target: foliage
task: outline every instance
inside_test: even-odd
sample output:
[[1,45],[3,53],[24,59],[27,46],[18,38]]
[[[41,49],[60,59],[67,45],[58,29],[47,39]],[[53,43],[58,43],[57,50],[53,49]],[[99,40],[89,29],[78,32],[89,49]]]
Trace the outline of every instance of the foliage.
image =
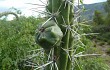
[[31,50],[37,48],[37,46],[35,46],[34,37],[35,32],[34,34],[37,24],[41,21],[43,21],[38,19],[37,19],[33,17],[29,17],[27,18],[23,16],[21,16],[20,18],[19,16],[19,21],[14,20],[10,21],[6,21],[0,20],[0,70],[13,70],[18,69],[18,62],[25,58],[26,58],[27,55],[29,50]]
[[81,15],[82,15],[81,19],[84,20],[84,19],[87,20],[92,20],[94,15],[93,15],[95,10],[97,10],[101,12],[102,14],[102,16],[103,14],[105,18],[106,14],[106,13],[104,9],[104,3],[106,2],[102,2],[98,3],[88,4],[84,4],[84,6],[86,10],[87,11],[82,12]]
[[92,32],[95,33],[100,33],[96,35],[92,35],[91,37],[92,39],[96,39],[101,41],[109,43],[110,36],[109,38],[110,34],[110,26],[104,24],[102,25],[97,25],[92,28]]
[[110,48],[108,48],[106,52],[109,56],[110,54]]
[[[47,70],[69,70],[74,69],[74,65],[76,70],[83,70],[84,68],[80,69],[78,68],[83,67],[79,64],[82,62],[79,58],[82,56],[87,56],[82,53],[89,49],[87,48],[92,46],[92,44],[85,36],[85,35],[89,35],[90,34],[86,34],[83,32],[83,28],[82,26],[87,24],[84,24],[78,23],[77,19],[80,17],[79,14],[81,12],[78,12],[79,11],[82,11],[78,8],[77,12],[76,12],[72,11],[74,10],[73,5],[74,7],[74,0],[71,1],[67,0],[48,0],[48,4],[46,6],[46,14],[48,18],[44,23],[45,24],[41,26],[43,26],[52,20],[59,26],[64,35],[61,41],[62,41],[62,42],[59,47],[53,47],[50,51],[50,53],[47,53],[47,54],[46,58],[47,56],[46,62],[48,63],[43,63],[43,61],[40,65],[39,63],[40,66],[38,68],[38,65],[34,66],[37,67],[34,69],[38,69],[43,68]],[[96,18],[98,17],[99,20],[95,20],[96,24],[98,21],[98,24],[102,24],[103,22],[103,21],[100,22],[101,19],[102,21],[102,17],[101,17],[100,13],[96,11],[96,15],[95,19]],[[92,65],[92,61],[90,60],[91,62],[89,63],[91,63],[89,67],[92,70]],[[93,69],[104,69],[99,67],[95,68],[95,66],[94,67]],[[100,62],[99,64],[97,60],[95,65],[97,65],[100,64]],[[42,42],[43,45],[46,42]],[[86,27],[84,30],[86,31]],[[50,37],[51,39],[53,38],[51,37]],[[87,66],[89,64],[88,62]],[[85,67],[86,69],[86,64]],[[74,15],[74,19],[73,17]],[[47,32],[46,34],[48,34]],[[84,60],[83,58],[82,60]],[[93,64],[94,65],[94,63]]]
[[[49,53],[45,53],[44,49],[38,47],[40,46],[36,45],[34,40],[35,32],[37,25],[43,20],[39,18],[37,19],[34,17],[29,17],[21,16],[17,22],[16,20],[8,21],[0,20],[0,62],[0,69],[3,70],[17,70],[15,69],[24,70],[31,70],[36,69],[34,70],[40,69],[45,70],[43,69],[50,70],[72,70],[70,69],[79,70],[107,70],[108,68],[102,61],[96,57],[91,58],[93,57],[91,56],[89,57],[85,54],[92,53],[93,53],[93,50],[91,49],[94,45],[93,44],[90,40],[85,37],[89,35],[92,33],[83,33],[86,32],[90,32],[87,30],[92,30],[88,27],[85,26],[89,26],[88,25],[81,23],[79,23],[76,21],[78,17],[77,18],[78,14],[74,14],[73,10],[74,10],[73,6],[74,2],[73,1],[65,0],[56,0],[58,1],[52,0],[48,0],[49,2],[46,7],[47,11],[47,12],[44,14],[49,13],[47,17],[49,18],[43,23],[45,24],[50,21],[52,20],[56,23],[55,24],[59,26],[64,35],[63,36],[63,40],[62,38],[60,46],[52,48],[49,51]],[[97,12],[96,11],[96,16],[97,14],[101,14]],[[75,17],[73,19],[73,13]],[[49,43],[46,43],[46,45],[49,45]],[[101,20],[102,19],[98,17],[98,19],[99,19]],[[82,56],[87,56],[85,57],[80,57]],[[44,44],[43,42],[40,44]],[[79,8],[78,12],[80,10]],[[46,34],[50,35],[47,33],[46,33]],[[107,37],[109,36],[108,34]],[[53,38],[52,36],[51,39]],[[98,24],[100,24],[99,22]],[[48,26],[47,28],[49,28]]]
[[[109,70],[109,66],[106,64],[104,63],[106,62],[102,62],[104,61],[100,58],[96,57],[87,58],[87,57],[83,59],[81,58],[79,58],[79,62],[77,64],[81,67],[74,68],[74,70]],[[81,59],[82,59],[82,60],[81,61]]]
[[100,25],[104,24],[103,16],[102,16],[101,12],[100,12],[97,10],[95,10],[94,14],[93,21],[95,24],[96,25]]
[[106,11],[107,15],[105,19],[107,21],[105,21],[107,25],[110,25],[110,17],[109,19],[110,13],[110,0],[106,0],[108,1],[104,4],[105,13]]
[[97,25],[92,27],[92,31],[95,33],[101,33],[110,32],[110,26],[106,25],[102,24],[104,25]]
[[108,15],[110,12],[110,0],[106,0],[108,1],[104,4],[104,8]]

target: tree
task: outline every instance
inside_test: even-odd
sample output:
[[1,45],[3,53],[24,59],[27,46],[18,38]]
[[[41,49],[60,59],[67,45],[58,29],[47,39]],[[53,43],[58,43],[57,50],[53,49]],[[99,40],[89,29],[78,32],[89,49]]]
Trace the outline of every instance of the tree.
[[10,14],[14,15],[18,21],[18,15],[17,14],[13,12],[7,11],[8,12],[4,12],[0,13],[0,18],[4,16],[6,16]]
[[107,0],[107,1],[104,6],[105,12],[107,12],[108,15],[110,12],[110,0]]
[[110,25],[110,17],[109,19],[110,15],[110,0],[107,0],[107,1],[104,6],[105,11],[107,14],[106,19],[105,17],[106,23],[106,24]]
[[96,10],[95,9],[93,20],[95,24],[99,25],[104,24],[104,21],[102,17],[103,17],[101,13],[102,12],[100,12]]

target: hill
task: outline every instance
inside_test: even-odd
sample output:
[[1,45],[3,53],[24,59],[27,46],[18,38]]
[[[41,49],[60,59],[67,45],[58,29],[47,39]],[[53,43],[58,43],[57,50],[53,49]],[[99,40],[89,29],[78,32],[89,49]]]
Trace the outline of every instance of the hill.
[[101,3],[88,4],[84,4],[84,6],[86,10],[86,12],[85,10],[82,14],[81,12],[82,18],[81,19],[85,18],[87,20],[92,20],[94,13],[95,10],[97,10],[101,12],[103,14],[105,14],[104,7],[104,3],[106,2],[99,2]]

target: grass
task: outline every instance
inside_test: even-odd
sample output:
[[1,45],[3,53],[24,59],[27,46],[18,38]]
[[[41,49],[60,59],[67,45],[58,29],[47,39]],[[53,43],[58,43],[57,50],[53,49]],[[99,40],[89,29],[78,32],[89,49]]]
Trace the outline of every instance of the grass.
[[102,41],[98,43],[100,44],[98,45],[102,46],[106,43]]
[[[110,59],[109,61],[110,57],[110,39],[109,35],[110,37],[110,32],[107,32],[103,33],[100,35],[95,36],[95,37],[94,41],[92,37],[91,40],[93,40],[93,41],[96,46],[93,48],[94,47],[90,48],[95,50],[94,51],[95,52],[97,52],[101,54],[103,55],[99,58],[103,59],[104,62],[107,66],[108,64],[108,69],[106,70],[109,70],[110,68],[109,69],[110,63]],[[91,50],[92,52],[94,50]],[[95,70],[97,70],[96,68]],[[99,70],[100,70],[100,69],[99,68]],[[103,69],[102,68],[102,70],[103,70]]]

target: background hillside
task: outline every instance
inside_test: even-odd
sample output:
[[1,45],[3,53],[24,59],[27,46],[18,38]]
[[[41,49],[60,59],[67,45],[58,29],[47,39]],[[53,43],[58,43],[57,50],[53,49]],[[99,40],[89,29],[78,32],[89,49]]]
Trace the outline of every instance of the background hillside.
[[[85,20],[83,19],[88,20],[92,20],[94,13],[95,10],[97,10],[104,14],[105,14],[104,7],[104,3],[106,2],[99,2],[101,3],[88,4],[84,4],[84,6],[86,10],[87,11],[82,12],[81,16],[82,14],[82,18],[80,19],[82,19]],[[0,12],[2,12],[10,10],[12,10],[6,7],[0,7]],[[22,9],[18,8],[16,9],[18,9],[22,11]],[[22,13],[26,15],[28,14],[26,13]],[[35,11],[35,13],[36,13],[36,12]]]
[[87,20],[92,20],[94,13],[95,10],[97,10],[104,14],[105,14],[104,7],[104,3],[106,2],[99,2],[101,3],[88,4],[84,4],[84,6],[86,10],[87,11],[85,11],[80,15],[82,15],[82,19],[85,18]]

